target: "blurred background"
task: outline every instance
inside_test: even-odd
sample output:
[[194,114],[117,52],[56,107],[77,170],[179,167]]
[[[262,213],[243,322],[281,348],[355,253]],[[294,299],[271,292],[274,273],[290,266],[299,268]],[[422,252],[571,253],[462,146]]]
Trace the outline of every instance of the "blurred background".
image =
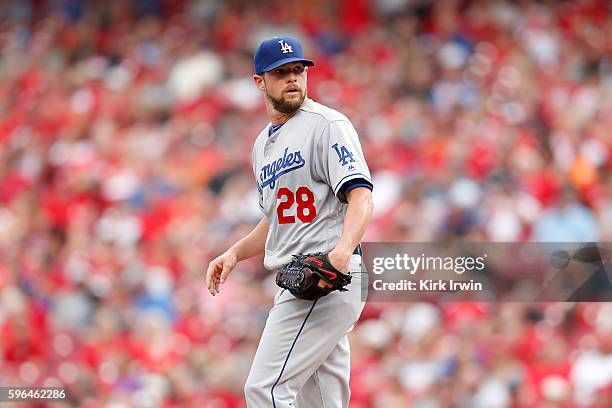
[[[302,38],[307,55],[318,63],[309,72],[309,97],[345,113],[356,126],[374,179],[375,210],[366,241],[611,241],[612,233],[612,7],[605,0],[549,1],[304,0],[300,1],[140,0],[127,1],[3,0],[0,11],[0,385],[66,386],[76,407],[244,407],[242,390],[276,286],[257,258],[241,263],[214,300],[203,286],[207,262],[249,231],[260,217],[250,152],[255,137],[267,123],[262,97],[252,82],[252,54],[262,39],[281,33]],[[612,407],[612,303],[561,303],[369,303],[352,334],[352,408],[411,407]]]

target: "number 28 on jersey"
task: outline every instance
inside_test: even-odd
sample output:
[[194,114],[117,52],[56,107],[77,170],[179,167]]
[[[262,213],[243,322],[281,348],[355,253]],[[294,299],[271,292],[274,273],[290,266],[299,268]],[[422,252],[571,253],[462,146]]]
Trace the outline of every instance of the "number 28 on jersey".
[[278,205],[276,210],[279,224],[288,224],[297,223],[296,218],[299,222],[306,223],[311,222],[316,216],[315,198],[314,194],[308,187],[300,186],[294,191],[288,188],[284,187],[279,188],[277,194]]

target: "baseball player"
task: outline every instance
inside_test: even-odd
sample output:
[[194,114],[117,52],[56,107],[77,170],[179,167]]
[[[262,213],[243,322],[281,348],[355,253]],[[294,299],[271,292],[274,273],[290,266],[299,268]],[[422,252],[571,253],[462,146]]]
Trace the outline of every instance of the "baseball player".
[[[264,253],[264,267],[269,270],[284,270],[289,275],[277,280],[278,285],[292,290],[279,289],[268,317],[245,387],[247,406],[252,408],[321,407],[347,407],[349,402],[350,355],[347,334],[358,319],[363,308],[361,289],[367,287],[367,275],[362,264],[360,244],[373,209],[371,177],[355,129],[345,115],[307,98],[307,68],[315,64],[304,57],[300,41],[284,36],[269,39],[261,43],[254,57],[254,83],[262,92],[270,122],[257,138],[252,151],[253,169],[257,182],[262,219],[252,231],[209,264],[206,278],[209,291],[215,296],[238,261]],[[296,285],[315,278],[306,297]],[[291,281],[292,273],[317,271],[317,265],[321,267],[318,273]],[[297,259],[294,255],[313,252],[324,255]],[[336,277],[348,277],[341,286],[334,286]],[[322,291],[313,297],[311,290]]]

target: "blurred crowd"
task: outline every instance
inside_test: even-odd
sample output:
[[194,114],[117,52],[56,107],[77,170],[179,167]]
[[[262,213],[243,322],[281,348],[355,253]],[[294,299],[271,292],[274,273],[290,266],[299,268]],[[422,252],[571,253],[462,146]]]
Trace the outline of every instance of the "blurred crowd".
[[[65,386],[78,407],[244,407],[242,389],[276,286],[257,258],[241,263],[214,300],[202,285],[207,262],[249,231],[261,216],[250,159],[253,140],[267,123],[261,94],[252,82],[252,54],[261,40],[276,34],[293,35],[303,40],[307,56],[317,63],[309,72],[309,97],[345,113],[357,128],[374,180],[375,211],[366,241],[612,241],[612,8],[606,0],[549,1],[307,0],[300,1],[142,0],[121,1],[9,0],[0,2],[0,385]],[[612,407],[612,304],[369,303],[352,334],[352,408],[381,407]]]

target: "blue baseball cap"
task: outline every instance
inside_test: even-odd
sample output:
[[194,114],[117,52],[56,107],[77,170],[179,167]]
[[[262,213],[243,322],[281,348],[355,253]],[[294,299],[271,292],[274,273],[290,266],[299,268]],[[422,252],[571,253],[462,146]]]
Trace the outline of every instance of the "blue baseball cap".
[[254,57],[254,63],[255,73],[259,75],[285,64],[293,62],[301,62],[308,66],[313,66],[314,62],[304,58],[302,45],[297,39],[287,36],[279,36],[263,41],[258,48]]

